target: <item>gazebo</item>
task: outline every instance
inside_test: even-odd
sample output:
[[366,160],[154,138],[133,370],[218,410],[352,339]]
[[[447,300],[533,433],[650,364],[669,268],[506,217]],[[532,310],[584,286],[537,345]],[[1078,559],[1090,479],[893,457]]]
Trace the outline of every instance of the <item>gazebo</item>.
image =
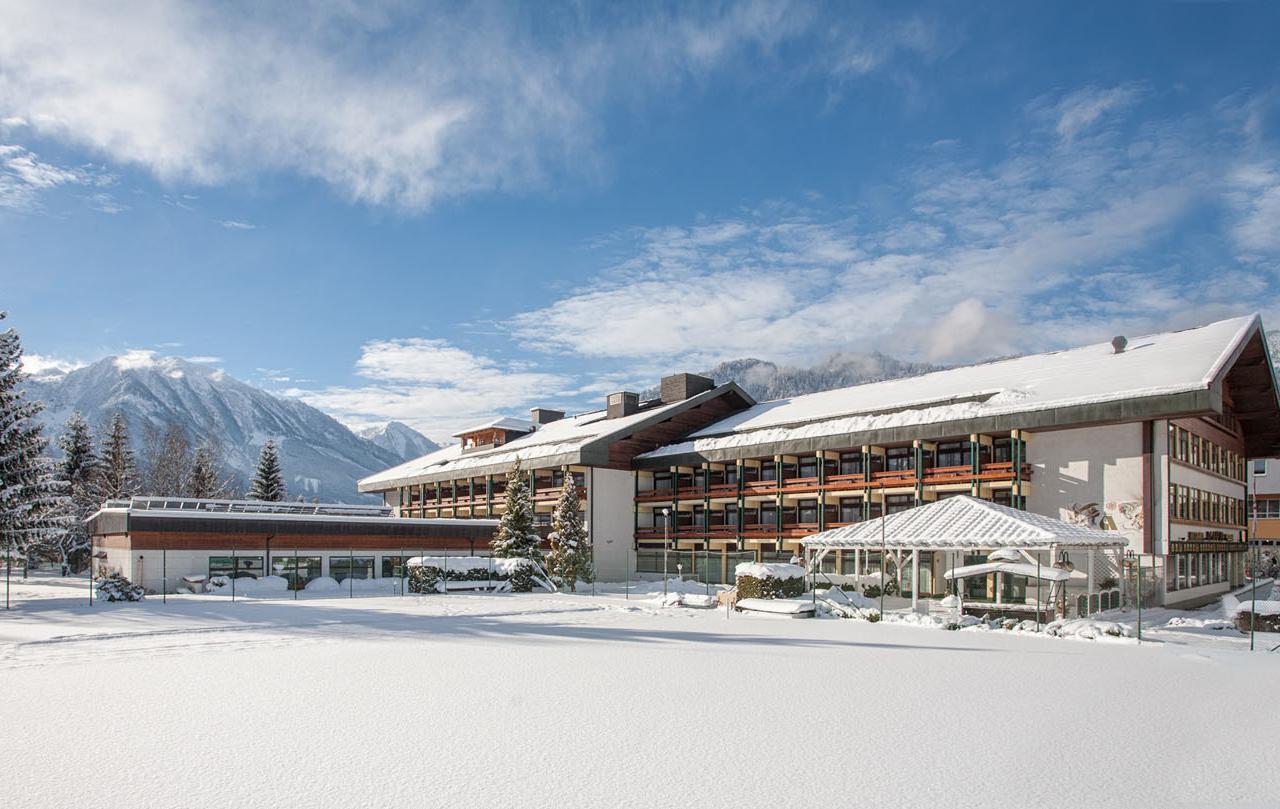
[[[902,554],[909,554],[912,576],[911,598],[913,611],[919,606],[920,556],[922,551],[961,553],[996,552],[980,565],[951,566],[943,575],[949,580],[978,575],[1022,575],[1058,583],[1064,588],[1073,575],[1059,556],[1067,551],[1084,551],[1088,561],[1083,578],[1090,598],[1096,591],[1094,555],[1100,553],[1112,558],[1113,567],[1119,572],[1127,540],[1116,532],[1100,530],[962,495],[956,496],[885,516],[817,533],[802,540],[811,573],[819,570],[824,557],[833,550],[853,550],[856,558],[858,553],[879,552],[882,572],[886,556],[895,553],[901,566]],[[1038,554],[1048,554],[1047,561]]]

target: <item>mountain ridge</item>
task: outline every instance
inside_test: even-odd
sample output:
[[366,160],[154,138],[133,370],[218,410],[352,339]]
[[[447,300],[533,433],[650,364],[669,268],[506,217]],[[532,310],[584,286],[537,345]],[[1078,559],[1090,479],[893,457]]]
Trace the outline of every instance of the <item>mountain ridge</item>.
[[238,493],[245,490],[263,443],[270,437],[278,442],[290,496],[339,502],[358,502],[368,498],[357,493],[355,480],[410,459],[395,451],[395,446],[414,446],[427,439],[403,424],[391,429],[395,440],[377,440],[360,436],[328,415],[300,401],[279,397],[206,365],[174,357],[123,355],[104,358],[90,365],[64,373],[29,377],[24,384],[31,396],[46,403],[41,419],[50,438],[58,435],[72,410],[80,410],[98,435],[115,412],[124,413],[135,448],[139,448],[147,425],[160,429],[174,423],[184,428],[194,443],[212,435]]

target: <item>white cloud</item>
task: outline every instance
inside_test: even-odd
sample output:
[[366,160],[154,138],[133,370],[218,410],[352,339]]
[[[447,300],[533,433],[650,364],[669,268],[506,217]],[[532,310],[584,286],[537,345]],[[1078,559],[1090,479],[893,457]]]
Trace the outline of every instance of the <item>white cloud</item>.
[[358,373],[373,383],[366,386],[338,386],[320,390],[292,389],[285,392],[323,410],[349,424],[363,424],[377,421],[400,420],[438,441],[446,441],[457,430],[501,412],[515,412],[537,404],[553,405],[549,398],[569,382],[565,376],[528,370],[522,363],[505,363],[461,349],[442,340],[409,338],[367,342],[355,366]]
[[222,220],[220,223],[223,228],[234,230],[253,230],[257,228],[257,226],[253,224],[236,220]]
[[1280,171],[1275,163],[1247,164],[1236,169],[1230,177],[1231,187],[1230,198],[1235,206],[1237,218],[1231,234],[1239,247],[1247,256],[1254,257],[1260,253],[1280,253]]
[[1206,285],[1210,267],[1185,268],[1161,258],[1185,219],[1214,206],[1232,208],[1235,191],[1252,190],[1237,202],[1241,215],[1235,238],[1268,249],[1274,236],[1270,170],[1223,183],[1224,170],[1240,146],[1203,119],[1135,123],[1128,137],[1111,127],[1089,126],[1105,112],[1120,114],[1122,99],[1097,100],[1092,90],[1041,105],[1072,114],[1065,141],[1057,128],[1034,125],[1041,112],[1033,108],[1028,134],[1014,141],[1004,160],[976,167],[959,144],[947,145],[947,160],[927,160],[901,180],[901,211],[878,221],[875,217],[768,206],[744,215],[685,227],[661,227],[631,231],[596,245],[615,254],[594,284],[515,318],[514,332],[527,347],[589,357],[697,368],[746,355],[800,365],[834,351],[880,350],[906,358],[956,362],[1098,338],[1113,329],[1185,324],[1256,308],[1252,285]]
[[[97,186],[109,184],[111,180],[110,176],[88,168],[69,168],[42,161],[37,154],[18,144],[0,144],[0,209],[8,209],[21,212],[32,212],[40,209],[41,194],[62,186]],[[90,198],[91,205],[99,196],[109,199],[108,195],[100,194]]]
[[88,364],[82,361],[40,354],[24,353],[22,360],[22,364],[24,372],[35,378],[49,378],[59,376],[84,367]]
[[1129,84],[1109,88],[1087,87],[1071,92],[1049,106],[1049,112],[1055,120],[1054,127],[1059,137],[1069,141],[1094,125],[1107,114],[1123,110],[1134,104],[1141,96],[1140,86]]
[[829,74],[860,74],[878,69],[898,53],[919,54],[932,48],[931,31],[918,21],[884,21],[858,28],[858,52],[848,54],[849,39],[805,3],[774,0],[668,8],[564,9],[539,21],[485,4],[443,4],[424,11],[418,4],[314,2],[287,14],[270,5],[244,4],[231,13],[183,0],[125,0],[114,4],[17,0],[7,3],[0,33],[0,113],[36,134],[91,148],[117,162],[141,166],[166,182],[215,184],[264,172],[286,171],[326,181],[352,200],[420,210],[438,199],[488,190],[521,191],[563,174],[595,179],[603,169],[597,145],[605,109],[619,95],[641,100],[745,59],[769,60],[782,42],[816,32],[825,36],[821,62]]
[[113,361],[118,370],[144,369],[152,367],[156,364],[157,356],[155,350],[145,349],[130,349],[116,356]]
[[183,357],[188,362],[199,364],[215,364],[223,362],[223,358],[216,356],[200,355]]

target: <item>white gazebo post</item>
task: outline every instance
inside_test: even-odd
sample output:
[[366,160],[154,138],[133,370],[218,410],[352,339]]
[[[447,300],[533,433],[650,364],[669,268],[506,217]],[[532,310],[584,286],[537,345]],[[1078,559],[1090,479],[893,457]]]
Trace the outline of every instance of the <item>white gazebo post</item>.
[[918,611],[919,597],[919,548],[912,550],[911,560],[912,566],[912,612]]
[[[1087,579],[1086,587],[1087,591],[1086,598],[1086,611],[1092,615],[1092,596],[1095,590],[1094,569],[1094,550],[1090,547],[1087,551],[1086,560],[1087,569],[1086,573]],[[1099,599],[1099,607],[1101,607],[1101,599]]]

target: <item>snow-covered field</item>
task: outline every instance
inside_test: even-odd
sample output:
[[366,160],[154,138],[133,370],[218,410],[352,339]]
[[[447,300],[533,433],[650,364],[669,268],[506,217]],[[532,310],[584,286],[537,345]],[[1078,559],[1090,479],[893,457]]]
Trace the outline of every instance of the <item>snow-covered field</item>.
[[1213,615],[1152,612],[1142,647],[1128,640],[1085,641],[981,630],[951,632],[892,622],[801,620],[659,606],[659,599],[600,595],[472,595],[244,600],[201,596],[86,606],[83,581],[56,578],[15,585],[15,611],[0,615],[0,745],[6,806],[261,807],[511,806],[523,807],[829,806],[1275,806],[1274,764],[1280,757],[1274,702],[1280,677],[1280,653],[1247,653],[1247,639],[1230,629],[1213,629]]

